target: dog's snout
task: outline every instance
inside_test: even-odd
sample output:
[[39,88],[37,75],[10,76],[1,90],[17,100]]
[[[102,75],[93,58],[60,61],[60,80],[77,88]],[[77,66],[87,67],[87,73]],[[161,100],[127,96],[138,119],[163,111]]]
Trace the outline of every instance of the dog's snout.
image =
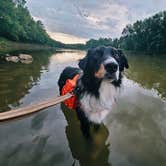
[[113,73],[117,71],[118,67],[118,65],[116,63],[112,62],[110,63],[105,65],[106,71],[110,73]]

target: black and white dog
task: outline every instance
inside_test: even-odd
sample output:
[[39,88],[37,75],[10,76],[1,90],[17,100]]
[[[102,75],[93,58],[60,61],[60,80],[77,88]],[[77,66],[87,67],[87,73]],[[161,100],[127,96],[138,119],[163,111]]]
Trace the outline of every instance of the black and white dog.
[[74,91],[79,101],[79,104],[76,109],[77,114],[79,119],[81,123],[81,128],[85,136],[89,136],[89,128],[92,123],[96,124],[100,124],[105,118],[112,109],[112,107],[115,102],[116,97],[118,92],[118,88],[120,87],[122,79],[122,73],[124,70],[124,68],[128,68],[128,62],[125,56],[122,51],[109,46],[110,47],[106,47],[102,46],[101,47],[93,48],[88,50],[87,54],[84,58],[80,60],[78,64],[80,68],[66,67],[61,74],[58,83],[61,92],[62,89],[65,84],[66,80],[73,78],[76,74],[80,74],[80,77],[77,82],[76,87]]

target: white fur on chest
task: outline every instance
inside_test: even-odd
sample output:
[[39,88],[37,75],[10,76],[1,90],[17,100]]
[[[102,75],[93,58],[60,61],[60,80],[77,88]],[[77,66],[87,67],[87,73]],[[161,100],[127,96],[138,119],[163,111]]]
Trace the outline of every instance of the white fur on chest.
[[110,82],[106,81],[102,81],[102,82],[99,89],[99,98],[96,98],[96,97],[89,94],[84,94],[83,98],[80,100],[81,104],[81,106],[87,117],[90,121],[97,123],[101,123],[112,109],[113,105],[114,103],[115,105],[115,99],[117,95],[117,90]]

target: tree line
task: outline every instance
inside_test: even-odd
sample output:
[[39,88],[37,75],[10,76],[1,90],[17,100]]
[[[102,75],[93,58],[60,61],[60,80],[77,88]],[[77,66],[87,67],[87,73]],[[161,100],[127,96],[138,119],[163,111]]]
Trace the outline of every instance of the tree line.
[[135,51],[139,51],[147,53],[166,53],[166,11],[164,11],[158,13],[151,17],[147,18],[142,21],[137,21],[133,24],[129,24],[123,29],[122,34],[120,38],[110,39],[112,38],[101,38],[97,40],[93,39],[91,39],[87,41],[84,47],[87,48],[95,47],[101,45],[112,45],[112,46],[126,50]]
[[25,0],[0,0],[0,36],[13,41],[22,42],[33,43],[44,44],[52,46],[63,46],[63,44],[54,40],[50,38],[45,29],[41,21],[34,21],[29,12],[27,7],[25,6],[26,2]]
[[88,40],[85,44],[67,44],[66,43],[65,48],[75,49],[79,49],[83,50],[96,47],[101,45],[108,46],[112,45],[113,47],[113,40],[110,38],[99,38],[98,40],[96,39],[92,39]]
[[166,53],[166,11],[165,11],[157,13],[153,16],[142,21],[137,21],[132,25],[128,25],[123,29],[122,36],[118,41],[118,46],[127,50],[142,51],[150,53]]
[[99,45],[103,45],[107,46],[109,45],[126,50],[136,51],[140,51],[148,53],[166,53],[166,11],[160,12],[151,17],[147,18],[143,20],[137,21],[133,24],[129,24],[123,29],[122,34],[120,38],[114,38],[116,39],[109,38],[91,39],[84,44],[64,44],[60,42],[54,40],[50,38],[45,29],[41,21],[34,21],[29,12],[27,7],[25,6],[26,2],[25,0],[0,0],[0,36],[13,41],[30,43],[34,43],[43,44],[55,47],[71,48],[76,49],[86,49],[99,46]]

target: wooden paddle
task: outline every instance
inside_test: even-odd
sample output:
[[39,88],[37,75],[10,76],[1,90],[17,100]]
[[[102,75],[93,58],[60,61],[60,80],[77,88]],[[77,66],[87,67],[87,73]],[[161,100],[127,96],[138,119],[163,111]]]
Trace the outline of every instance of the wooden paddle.
[[68,93],[65,95],[57,97],[54,99],[52,99],[38,103],[35,104],[35,103],[31,105],[16,109],[1,113],[0,114],[0,122],[9,120],[21,117],[35,113],[41,111],[41,110],[52,106],[62,102],[67,99],[71,98],[73,95],[70,93]]

